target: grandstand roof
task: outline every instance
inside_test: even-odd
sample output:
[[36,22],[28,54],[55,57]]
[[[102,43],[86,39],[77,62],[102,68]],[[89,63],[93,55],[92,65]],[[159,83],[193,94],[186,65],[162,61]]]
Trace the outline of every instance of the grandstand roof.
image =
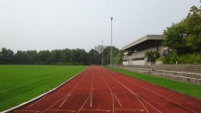
[[143,37],[127,45],[122,48],[122,50],[127,50],[132,49],[132,50],[136,49],[136,50],[143,47],[142,46],[145,48],[146,45],[146,47],[150,46],[154,46],[160,44],[162,44],[160,43],[164,40],[163,35],[147,35]]

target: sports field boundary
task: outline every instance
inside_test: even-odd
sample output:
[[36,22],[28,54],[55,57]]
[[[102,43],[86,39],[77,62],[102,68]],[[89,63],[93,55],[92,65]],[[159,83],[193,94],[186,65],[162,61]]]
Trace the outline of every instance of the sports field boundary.
[[38,96],[29,100],[18,105],[3,111],[0,111],[0,113],[7,113],[11,111],[21,107],[29,103],[41,98],[46,95],[56,90],[62,86],[67,83],[80,74],[86,70],[85,68],[84,70],[78,73],[77,74],[66,81],[62,83],[56,87]]

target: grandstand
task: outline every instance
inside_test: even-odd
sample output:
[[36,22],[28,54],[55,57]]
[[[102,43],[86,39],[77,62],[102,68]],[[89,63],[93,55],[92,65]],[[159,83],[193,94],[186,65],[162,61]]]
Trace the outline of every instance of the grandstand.
[[173,64],[175,65],[154,65],[148,66],[150,65],[142,66],[144,65],[138,66],[140,65],[132,66],[116,66],[116,68],[119,68],[125,70],[136,72],[148,74],[162,77],[175,80],[178,81],[185,82],[197,85],[201,85],[201,65],[183,65],[179,64],[177,65]]
[[163,35],[147,35],[143,37],[123,47],[123,48],[121,49],[125,51],[123,59],[123,65],[131,66],[134,65],[147,65],[151,64],[147,62],[147,58],[145,54],[146,54],[147,51],[156,51],[160,53],[162,56],[163,52],[167,49],[166,48],[162,46],[161,42],[164,40]]
[[160,53],[160,55],[166,54],[168,53],[168,49],[167,47],[163,47],[161,43],[164,40],[163,35],[147,35],[123,47],[122,49],[125,51],[123,59],[123,66],[116,66],[116,68],[119,68],[125,70],[148,74],[162,77],[175,80],[178,81],[185,82],[197,85],[201,85],[201,65],[178,65],[180,64],[174,65],[149,65],[151,64],[147,62],[147,58],[145,54],[148,52],[146,51],[156,51]]

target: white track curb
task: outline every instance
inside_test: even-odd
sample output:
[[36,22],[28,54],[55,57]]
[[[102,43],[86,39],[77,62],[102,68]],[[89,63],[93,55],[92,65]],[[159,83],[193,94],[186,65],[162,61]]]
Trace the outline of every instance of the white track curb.
[[27,104],[40,98],[56,90],[62,86],[66,83],[70,81],[77,76],[86,70],[86,69],[82,71],[71,78],[64,82],[58,86],[50,90],[49,91],[42,94],[30,100],[16,106],[6,110],[0,112],[1,113],[7,113],[18,108],[23,106]]

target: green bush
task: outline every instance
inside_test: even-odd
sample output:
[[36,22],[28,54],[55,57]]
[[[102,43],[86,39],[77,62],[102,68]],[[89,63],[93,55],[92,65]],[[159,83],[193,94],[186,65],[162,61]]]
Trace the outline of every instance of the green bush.
[[201,53],[198,53],[186,54],[179,56],[175,53],[177,52],[171,52],[168,57],[167,55],[163,60],[164,64],[175,64],[176,62],[177,60],[179,64],[201,64]]

